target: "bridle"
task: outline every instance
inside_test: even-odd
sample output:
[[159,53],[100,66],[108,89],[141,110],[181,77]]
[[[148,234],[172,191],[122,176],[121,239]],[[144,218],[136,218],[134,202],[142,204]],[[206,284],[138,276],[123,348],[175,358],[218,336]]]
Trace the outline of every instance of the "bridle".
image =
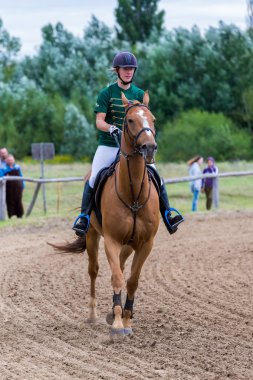
[[[146,167],[147,162],[146,161],[147,155],[145,155],[141,148],[138,144],[138,140],[140,136],[143,132],[147,131],[151,132],[155,139],[155,133],[151,128],[145,127],[140,130],[137,135],[133,134],[130,129],[126,118],[128,111],[134,107],[143,107],[149,109],[146,105],[140,103],[132,104],[130,103],[125,113],[123,133],[128,135],[128,137],[132,144],[133,150],[132,152],[127,154],[123,151],[121,147],[119,146],[121,156],[125,158],[127,162],[128,175],[132,197],[132,203],[133,204],[129,205],[123,200],[118,191],[117,184],[117,176],[115,172],[115,187],[116,193],[119,199],[127,208],[131,210],[134,220],[133,229],[131,237],[128,243],[132,241],[134,236],[136,221],[137,212],[142,208],[143,208],[148,201],[150,196],[151,186],[151,178],[149,173]],[[130,165],[130,158],[138,154],[142,156],[145,162],[144,168],[140,190],[136,198],[134,195],[134,188],[131,174]],[[144,183],[144,182],[146,172],[147,170],[149,185],[148,195],[145,201],[141,205],[139,202]],[[150,163],[154,163],[154,160]]]
[[[132,144],[133,149],[133,153],[127,154],[123,151],[121,147],[120,148],[120,152],[126,159],[136,154],[142,155],[146,163],[146,158],[144,155],[143,151],[141,151],[140,147],[137,143],[138,140],[140,136],[143,132],[147,131],[151,132],[154,138],[155,138],[156,134],[151,128],[145,127],[140,130],[137,135],[133,135],[131,131],[127,122],[127,114],[129,110],[135,107],[140,107],[145,108],[149,110],[148,106],[144,104],[140,103],[136,103],[136,104],[129,103],[129,105],[125,112],[125,114],[123,126],[124,126],[123,131],[124,135],[127,134]],[[153,162],[150,163],[154,163],[154,160]]]

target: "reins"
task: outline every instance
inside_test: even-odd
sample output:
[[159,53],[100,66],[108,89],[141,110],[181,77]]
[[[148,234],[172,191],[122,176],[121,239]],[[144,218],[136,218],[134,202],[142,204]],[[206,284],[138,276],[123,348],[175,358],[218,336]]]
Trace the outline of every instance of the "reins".
[[139,193],[137,197],[135,199],[134,195],[134,191],[129,164],[129,159],[128,157],[127,162],[128,171],[130,187],[132,195],[133,202],[132,205],[128,205],[121,197],[118,191],[117,186],[117,179],[116,170],[115,173],[115,187],[116,193],[120,201],[132,212],[134,221],[131,237],[128,242],[128,243],[132,241],[134,236],[136,223],[136,219],[137,213],[141,208],[145,206],[145,205],[148,201],[150,196],[151,186],[151,179],[148,172],[149,189],[148,194],[148,195],[145,201],[141,204],[140,205],[139,200],[143,187],[145,177],[146,167],[145,165],[144,170],[144,171],[141,185]]
[[[139,104],[131,104],[127,109],[125,115],[124,121],[124,125],[123,134],[127,133],[128,136],[133,146],[133,152],[127,155],[122,149],[117,138],[115,138],[117,144],[120,150],[120,154],[126,159],[127,163],[128,174],[130,187],[132,198],[133,203],[130,205],[125,202],[120,195],[118,191],[117,184],[117,176],[115,170],[115,187],[116,193],[120,201],[132,212],[133,216],[133,220],[134,220],[132,233],[130,238],[127,244],[133,240],[136,226],[136,222],[137,212],[146,205],[149,199],[151,190],[151,177],[147,171],[146,164],[146,160],[142,153],[138,148],[137,142],[141,134],[146,131],[150,131],[155,138],[155,135],[151,128],[142,128],[140,132],[135,136],[131,132],[127,123],[126,116],[129,110],[134,107],[144,107],[148,109],[146,105],[137,103]],[[130,158],[137,154],[142,155],[145,162],[144,168],[140,190],[136,198],[134,195],[134,187],[131,174],[130,165]],[[140,205],[139,201],[143,188],[145,177],[146,171],[148,175],[149,186],[148,195],[145,201]]]

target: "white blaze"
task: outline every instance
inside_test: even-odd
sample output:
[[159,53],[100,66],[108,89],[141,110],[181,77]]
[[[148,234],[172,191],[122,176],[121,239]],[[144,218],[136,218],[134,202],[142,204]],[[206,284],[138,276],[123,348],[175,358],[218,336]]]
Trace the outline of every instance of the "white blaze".
[[[147,118],[144,114],[144,110],[143,109],[139,109],[141,110],[138,110],[137,114],[139,115],[142,120],[143,129],[144,128],[150,128]],[[151,131],[145,131],[145,132],[149,137],[152,134]]]

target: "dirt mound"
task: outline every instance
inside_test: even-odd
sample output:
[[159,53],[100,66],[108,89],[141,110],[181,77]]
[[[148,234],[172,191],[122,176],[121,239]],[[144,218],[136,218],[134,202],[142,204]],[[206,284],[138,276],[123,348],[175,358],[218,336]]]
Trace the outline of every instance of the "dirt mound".
[[[1,312],[0,337],[0,376],[1,380],[18,379],[26,380],[35,379],[151,379],[190,380],[253,379],[253,324],[252,320],[253,280],[253,211],[187,215],[186,221],[175,235],[170,237],[161,223],[152,253],[143,269],[135,303],[134,328],[134,337],[117,343],[110,343],[105,317],[112,305],[112,292],[110,284],[110,273],[101,242],[100,255],[100,272],[97,282],[98,307],[100,322],[95,325],[87,325],[84,320],[88,316],[89,284],[86,255],[69,255],[55,254],[45,241],[60,242],[73,237],[69,223],[61,219],[55,226],[55,220],[36,228],[25,227],[1,230],[0,281]],[[129,273],[129,263],[125,273]]]

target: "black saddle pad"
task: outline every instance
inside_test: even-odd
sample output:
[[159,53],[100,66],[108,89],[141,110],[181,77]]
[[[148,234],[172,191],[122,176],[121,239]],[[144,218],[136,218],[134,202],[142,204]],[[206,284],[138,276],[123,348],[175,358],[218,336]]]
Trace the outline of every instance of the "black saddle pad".
[[101,200],[102,191],[106,182],[108,178],[109,177],[114,173],[116,165],[119,160],[119,154],[117,154],[116,158],[112,165],[109,167],[102,168],[98,173],[94,184],[94,192],[92,208],[93,209],[100,224],[102,227],[102,215],[100,210]]

